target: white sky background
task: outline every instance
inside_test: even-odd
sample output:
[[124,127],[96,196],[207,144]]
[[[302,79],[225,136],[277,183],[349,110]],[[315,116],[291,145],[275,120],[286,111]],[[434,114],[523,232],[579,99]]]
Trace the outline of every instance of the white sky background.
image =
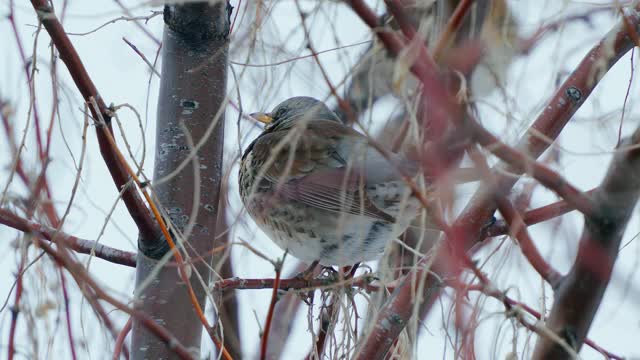
[[[512,142],[537,115],[556,86],[555,74],[570,72],[586,53],[617,21],[608,14],[594,16],[590,26],[578,21],[542,42],[532,55],[516,62],[510,72],[506,88],[511,119],[508,127],[504,114],[505,100],[495,92],[480,107],[483,124]],[[615,146],[622,105],[630,74],[630,59],[627,55],[610,71],[558,140],[563,157],[557,169],[579,188],[587,190],[599,184],[609,163],[611,149]],[[117,22],[89,35],[70,37],[88,71],[107,104],[130,103],[144,116],[150,70],[121,38],[128,38],[152,61],[157,48],[132,22]],[[637,342],[640,337],[640,277],[635,271],[640,254],[640,242],[634,241],[621,251],[611,283],[588,336],[601,346],[618,355],[640,359]],[[241,77],[240,88],[243,108],[248,112],[267,110],[285,98],[295,95],[308,95],[327,100],[329,92],[312,57],[273,67],[233,67]],[[280,1],[259,33],[256,51],[247,57],[245,35],[253,22],[250,16],[236,23],[231,45],[231,60],[242,63],[266,64],[308,54],[293,1]],[[94,128],[89,128],[87,157],[77,198],[63,230],[81,238],[96,239],[118,195],[99,153]],[[65,209],[75,175],[74,165],[62,140],[62,132],[77,159],[81,150],[82,100],[61,61],[58,65],[62,88],[62,123],[54,130],[49,178],[59,212]],[[38,358],[69,356],[57,277],[47,259],[31,268],[25,278],[24,306],[45,310],[50,302],[54,306],[41,318],[35,319],[39,346]],[[16,107],[15,128],[19,135],[27,118],[28,94],[13,32],[4,16],[8,11],[8,0],[1,1],[0,10],[0,96]],[[539,310],[541,306],[541,281],[521,257],[519,249],[507,241],[490,261],[487,271],[500,288]],[[309,19],[314,47],[318,51],[369,40],[369,30],[346,6],[326,1],[321,12]],[[581,216],[567,214],[556,230],[553,221],[532,227],[531,233],[541,251],[561,273],[567,270],[572,262],[582,225]],[[487,299],[478,333],[476,349],[479,359],[504,358],[512,348],[511,322],[505,319],[500,303]],[[82,322],[90,354],[78,347],[80,358],[111,358],[112,344],[68,276],[74,323]],[[542,22],[590,9],[593,2],[543,1],[511,1],[527,35]],[[246,357],[255,357],[258,341],[256,318],[263,324],[271,290],[240,290],[241,325]],[[85,32],[123,14],[114,2],[103,1],[71,1],[64,24],[67,32]],[[422,358],[453,358],[451,348],[444,349],[446,326],[440,310],[449,308],[447,300],[433,308],[417,350]],[[122,203],[118,204],[100,241],[110,246],[135,252],[136,230]],[[92,258],[89,269],[103,285],[118,292],[124,300],[133,292],[134,270]],[[5,227],[0,227],[0,270],[0,305],[8,295],[11,304],[14,295],[9,293],[19,261],[13,245],[17,233]],[[48,36],[43,32],[39,38],[37,87],[40,116],[48,124],[51,106]],[[273,267],[238,246],[232,254],[237,277],[273,278]],[[337,85],[367,45],[359,45],[319,56]],[[246,240],[274,258],[282,254],[244,215],[231,236]],[[28,2],[16,1],[16,14],[19,33],[29,57],[33,49],[35,16]],[[146,138],[147,154],[145,169],[151,175],[155,134],[154,122],[159,80],[154,77],[151,84]],[[300,318],[293,329],[299,333],[288,345],[284,358],[299,359],[306,355],[311,345],[305,319]],[[236,111],[229,107],[227,113],[226,160],[231,162],[238,154]],[[622,134],[628,135],[639,124],[636,100],[639,88],[634,77]],[[139,147],[140,134],[135,116],[124,109],[120,114],[128,139]],[[5,185],[12,160],[8,146],[0,140],[0,184]],[[5,358],[10,320],[9,311],[0,312],[0,358]],[[242,210],[236,190],[236,166],[231,171],[231,221]],[[538,188],[534,196],[533,208],[556,200],[553,194]],[[26,164],[35,164],[35,143],[31,132],[23,158]],[[240,128],[246,144],[258,134],[255,126],[243,120]],[[638,232],[640,216],[635,212],[623,242],[627,242]],[[373,120],[386,118],[393,101],[386,101],[374,111]],[[19,321],[19,340],[33,329],[23,311]],[[162,17],[151,18],[146,27],[161,39]],[[161,6],[134,6],[129,0],[134,15],[145,15]],[[26,194],[25,190],[16,178],[9,190],[14,197]],[[602,359],[600,355],[585,345],[582,355],[584,359]],[[528,334],[521,330],[516,345],[520,356]],[[473,192],[473,185],[460,188],[461,201]],[[229,72],[230,97],[237,102],[233,78]],[[127,318],[114,311],[113,319],[121,327]],[[33,353],[24,347],[32,341],[18,342],[20,351]],[[552,303],[551,291],[546,288],[546,307]],[[77,345],[84,337],[74,326]],[[307,10],[317,2],[301,1]],[[477,255],[480,260],[493,246]],[[49,351],[46,342],[55,339]],[[278,51],[284,45],[286,52]]]

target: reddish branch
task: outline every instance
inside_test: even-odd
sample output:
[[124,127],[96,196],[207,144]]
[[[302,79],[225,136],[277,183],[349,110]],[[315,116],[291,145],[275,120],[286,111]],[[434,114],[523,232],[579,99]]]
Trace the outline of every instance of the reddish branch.
[[[524,223],[528,226],[556,218],[559,216],[575,210],[575,208],[565,200],[561,200],[526,212],[522,216]],[[487,237],[491,237],[508,234],[510,230],[509,225],[503,220],[499,220],[487,229],[485,233]],[[591,195],[595,189],[588,191],[585,194]]]
[[278,299],[278,293],[280,284],[281,268],[281,263],[276,266],[276,275],[275,279],[273,283],[273,287],[271,299],[265,323],[265,326],[261,341],[261,345],[260,358],[262,360],[266,359],[268,343],[268,339],[272,321],[274,314],[275,306]]
[[[384,286],[371,285],[372,277],[364,276],[341,281],[339,279],[323,278],[317,278],[309,280],[296,277],[288,279],[279,279],[277,287],[281,290],[307,290],[318,289],[342,286],[347,286],[363,288],[368,291],[377,291]],[[276,285],[276,279],[266,278],[260,279],[232,278],[218,281],[213,284],[213,289],[224,291],[234,289],[238,290],[273,289]],[[392,284],[383,287],[392,290],[393,288]]]
[[75,360],[77,359],[73,335],[73,330],[71,320],[71,316],[69,303],[69,299],[65,277],[63,269],[59,268],[59,272],[64,303],[65,309],[65,317],[68,337],[71,355],[72,359]]
[[[291,338],[291,333],[293,329],[291,325],[295,319],[303,303],[300,296],[293,292],[288,292],[282,295],[277,303],[274,312],[278,315],[273,320],[269,336],[270,342],[267,352],[267,359],[276,358],[280,357],[284,350],[287,340]],[[290,270],[289,274],[280,282],[280,288],[291,278],[304,271],[307,267],[304,263],[299,262],[296,266]],[[273,289],[273,281],[267,288]],[[228,291],[224,291],[226,294]]]
[[[618,26],[587,54],[575,70],[556,92],[517,147],[522,153],[534,159],[540,156],[561,131],[607,71],[620,57],[633,47],[633,42],[622,27]],[[423,267],[429,264],[428,259],[424,258],[417,265],[418,270],[410,273],[399,285],[381,310],[374,326],[360,347],[359,358],[376,359],[384,357],[393,342],[404,328],[411,316],[416,293],[413,285],[426,281],[425,304],[422,313],[427,314],[439,291],[437,287],[437,277],[423,271]],[[495,192],[506,194],[517,181],[517,177],[500,175],[506,173],[522,173],[522,167],[503,163],[495,173],[498,178],[497,185],[492,188],[481,186],[454,225],[452,233],[456,235],[453,239],[449,237],[448,242],[452,247],[442,246],[431,269],[441,275],[457,274],[458,268],[449,263],[451,248],[456,249],[468,250],[481,238],[479,234],[496,209],[494,198]],[[441,85],[433,68],[433,62],[424,49],[420,49],[419,61],[415,62],[410,69],[422,83],[425,96],[431,99],[430,104],[440,104],[434,108],[430,108],[430,117],[438,119],[457,118],[456,114],[451,111],[451,99],[444,97],[445,92],[438,89]],[[371,27],[390,53],[397,55],[404,46],[401,40],[396,35],[378,28],[379,22],[376,16],[363,1],[352,0],[348,2],[359,17]],[[637,27],[640,21],[635,14],[626,18]],[[456,244],[457,240],[463,243]]]
[[130,317],[127,321],[124,326],[119,333],[115,343],[114,348],[113,360],[119,360],[120,355],[123,351],[123,347],[125,350],[125,358],[128,360],[129,358],[128,352],[126,352],[125,344],[125,340],[132,327],[132,318]]
[[[529,234],[525,223],[520,214],[509,200],[503,194],[495,193],[495,200],[500,212],[509,226],[509,232],[515,236],[519,243],[522,252],[536,272],[555,289],[561,279],[561,274],[556,270],[542,257]],[[484,175],[490,185],[493,186],[495,179],[489,168],[485,158],[481,154],[474,146],[470,146],[467,153],[477,167]]]
[[[132,261],[135,265],[135,253],[132,258],[127,259],[127,253],[122,251],[97,244],[93,241],[83,240],[63,233],[20,217],[4,209],[0,209],[0,223],[24,232],[37,234],[34,242],[57,260],[61,251],[65,252],[70,249],[91,254],[91,248],[95,248],[105,259],[131,266]],[[62,269],[60,269],[60,274],[64,300],[68,334],[73,358],[75,358],[75,350],[71,326],[68,295]],[[112,324],[107,313],[100,303],[96,301],[95,294],[88,292],[83,292],[99,318],[101,318],[107,328],[114,333]],[[14,320],[18,313],[18,302],[22,293],[22,285],[21,281],[17,281],[16,292],[16,303],[12,311],[12,317]],[[54,249],[47,244],[40,241],[40,237],[57,243],[58,250]],[[12,358],[14,332],[10,333],[9,350],[9,358]],[[75,262],[66,252],[65,256],[71,260],[69,261]],[[19,276],[22,276],[22,264],[19,270]],[[14,328],[15,321],[12,321],[12,331]],[[74,269],[66,268],[71,273]],[[57,265],[63,265],[59,260]],[[125,346],[124,351],[129,353]]]
[[499,209],[505,219],[518,242],[523,253],[531,265],[545,281],[546,281],[555,289],[561,279],[561,274],[550,265],[542,256],[535,245],[527,230],[527,226],[518,212],[506,197],[499,195],[496,198]]
[[59,241],[64,242],[65,246],[77,252],[94,256],[110,262],[131,267],[135,267],[136,261],[136,254],[114,248],[89,240],[82,239],[72,235],[67,234],[49,227],[21,217],[5,209],[0,209],[0,224],[8,226],[25,233],[34,233],[49,241],[55,242]]
[[[640,195],[640,151],[637,147],[640,143],[640,128],[629,139],[621,144],[620,151],[615,156],[601,185],[593,194],[594,203],[597,211],[593,216],[585,217],[585,224],[574,264],[555,293],[554,302],[547,322],[548,326],[568,343],[576,352],[580,350],[608,285],[615,262],[619,252],[619,247],[629,219]],[[566,351],[556,343],[544,338],[539,338],[534,351],[533,359],[546,359],[567,357]]]
[[[617,60],[635,45],[624,29],[619,25],[612,30],[587,54],[565,82],[561,85],[522,139],[518,143],[517,148],[523,153],[532,158],[537,158],[546,150],[590,94],[598,82]],[[518,179],[514,176],[505,176],[500,173],[520,173],[519,169],[512,164],[501,163],[497,169],[498,183],[496,187],[492,189],[482,188],[478,190],[463,213],[458,222],[462,224],[474,224],[470,229],[474,232],[468,234],[466,247],[470,248],[479,238],[474,234],[489,218],[496,208],[492,198],[494,192],[507,193]],[[637,26],[640,21],[636,15],[627,17]]]
[[46,0],[31,0],[32,5],[36,11],[39,19],[49,34],[78,89],[83,97],[86,103],[90,104],[94,98],[98,106],[97,110],[92,106],[88,106],[95,121],[102,117],[107,124],[97,124],[96,132],[102,156],[118,190],[127,187],[122,194],[123,200],[143,239],[151,242],[158,241],[158,234],[155,223],[141,198],[134,187],[130,186],[125,164],[117,154],[117,150],[110,144],[106,132],[113,134],[110,121],[111,117],[105,102],[98,92],[64,29]]
[[[460,124],[461,127],[466,126],[470,129],[473,139],[506,163],[510,167],[506,170],[517,174],[528,173],[543,185],[555,192],[578,210],[587,215],[593,211],[590,197],[572,185],[559,174],[543,164],[536,161],[522,152],[505,144],[483,127],[470,115],[465,124]],[[505,193],[500,186],[494,185],[495,193]],[[502,175],[502,178],[514,178],[515,176]]]
[[[116,299],[103,290],[88,273],[84,266],[73,258],[73,256],[67,250],[66,242],[59,242],[57,248],[52,247],[49,243],[39,241],[39,237],[34,237],[35,244],[55,260],[58,266],[67,270],[73,277],[79,287],[83,289],[83,294],[94,310],[99,318],[116,339],[117,333],[109,317],[107,312],[98,300],[104,300],[119,309],[129,314],[138,320],[152,333],[164,342],[170,350],[182,359],[191,359],[191,356],[184,346],[170,333],[164,328],[144,313],[131,308]],[[21,218],[14,216],[8,216],[7,219],[18,226],[22,226],[25,224],[20,222]],[[127,352],[126,347],[123,351]]]
[[8,359],[11,360],[14,358],[15,352],[15,342],[17,323],[19,313],[20,309],[20,302],[23,292],[23,286],[22,275],[24,271],[25,261],[22,259],[18,268],[16,279],[16,291],[14,297],[14,301],[13,305],[10,309],[11,315],[11,320],[9,333],[8,350]]

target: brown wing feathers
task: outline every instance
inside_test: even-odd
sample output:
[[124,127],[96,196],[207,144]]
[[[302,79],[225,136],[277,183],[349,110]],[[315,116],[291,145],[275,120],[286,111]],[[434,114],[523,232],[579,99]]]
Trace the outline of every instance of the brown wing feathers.
[[[253,160],[263,164],[272,163],[264,177],[276,185],[274,189],[279,194],[313,207],[335,212],[345,212],[350,214],[367,216],[388,222],[396,222],[393,217],[375,206],[368,197],[365,190],[366,180],[356,163],[349,168],[346,159],[342,158],[336,150],[337,145],[336,134],[346,128],[349,136],[362,136],[353,130],[328,121],[309,122],[303,134],[294,144],[282,146],[278,153],[271,152],[284,138],[284,132],[277,131],[260,136],[253,144],[254,156],[262,153],[262,158]],[[295,155],[291,156],[291,147],[294,147]],[[311,136],[314,141],[308,141]]]

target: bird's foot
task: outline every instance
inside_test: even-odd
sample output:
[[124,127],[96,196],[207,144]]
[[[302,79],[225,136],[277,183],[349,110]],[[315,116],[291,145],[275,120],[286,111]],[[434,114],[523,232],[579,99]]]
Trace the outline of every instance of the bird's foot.
[[295,276],[295,278],[300,279],[302,279],[308,281],[312,280],[314,278],[315,270],[318,264],[319,264],[319,260],[315,260],[310,264],[308,268],[303,271]]
[[335,280],[339,278],[339,272],[334,269],[333,267],[329,266],[322,266],[322,269],[320,274],[322,278],[331,280]]
[[360,263],[356,263],[355,265],[351,266],[346,266],[342,267],[339,271],[330,266],[323,266],[320,274],[322,278],[335,281],[342,280],[349,280],[353,278],[357,269],[358,269]]
[[346,280],[352,279],[355,275],[356,272],[359,267],[360,263],[358,263],[360,262],[356,263],[352,266],[348,267],[343,267],[343,273],[347,275],[344,276],[345,281]]

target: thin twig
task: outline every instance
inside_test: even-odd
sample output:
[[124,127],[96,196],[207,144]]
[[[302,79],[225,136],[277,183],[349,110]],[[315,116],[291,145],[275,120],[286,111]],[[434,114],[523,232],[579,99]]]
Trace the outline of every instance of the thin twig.
[[129,359],[128,350],[127,352],[125,341],[128,334],[131,330],[133,321],[132,317],[129,318],[119,333],[114,346],[114,353],[112,359],[115,360],[119,360],[121,352],[124,350],[125,357],[127,360]]
[[280,285],[281,267],[285,257],[286,257],[286,251],[282,260],[277,265],[275,269],[275,280],[273,284],[273,288],[272,295],[268,311],[261,343],[261,360],[265,360],[266,359],[268,343],[268,339],[272,321],[273,319],[275,307],[278,297],[278,293]]
[[356,112],[352,109],[351,105],[338,94],[336,89],[329,77],[327,72],[317,56],[318,53],[312,45],[310,33],[305,21],[306,17],[303,13],[298,0],[295,0],[295,5],[297,9],[304,32],[307,46],[320,70],[324,80],[328,87],[332,96],[337,100],[339,106],[346,116],[348,118],[343,120],[348,120],[353,123],[357,118]]
[[146,16],[122,16],[112,19],[93,29],[85,32],[66,32],[67,35],[76,36],[85,36],[94,33],[107,26],[115,23],[121,21],[133,21],[137,22],[139,20],[144,20],[146,24],[146,22],[155,17],[163,14],[163,11],[151,11],[151,14]]
[[65,317],[68,337],[71,355],[72,359],[76,360],[77,358],[75,347],[75,344],[73,336],[73,330],[71,320],[68,291],[67,289],[66,282],[63,269],[59,268],[59,272],[64,303],[65,309]]
[[157,71],[153,65],[139,49],[133,44],[124,37],[122,37],[122,40],[134,50],[141,58],[149,68],[156,76],[161,77],[160,73]]

